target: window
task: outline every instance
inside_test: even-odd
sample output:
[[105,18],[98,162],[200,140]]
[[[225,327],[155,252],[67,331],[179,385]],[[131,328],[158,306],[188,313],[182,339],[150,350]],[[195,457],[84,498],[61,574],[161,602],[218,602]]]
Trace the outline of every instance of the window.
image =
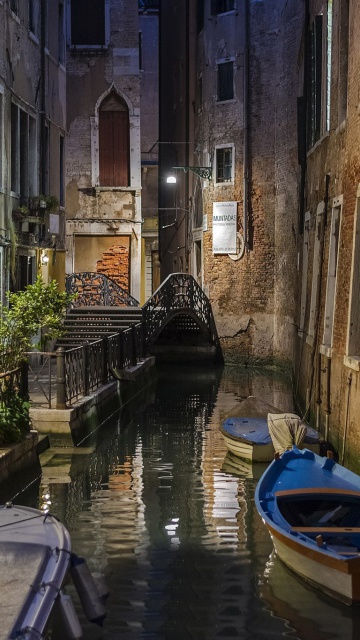
[[19,164],[19,110],[17,106],[12,102],[11,109],[11,190],[15,193],[19,193],[19,174],[18,170]]
[[335,308],[336,286],[337,270],[339,246],[340,225],[341,207],[342,199],[335,199],[332,211],[328,264],[325,306],[324,329],[322,342],[324,347],[328,348],[332,348],[334,310]]
[[35,18],[35,0],[29,0],[29,8],[28,6],[29,14],[28,13],[29,21],[29,30],[33,33],[35,34],[35,27],[36,23]]
[[100,186],[110,187],[129,186],[130,182],[129,159],[129,115],[127,107],[124,101],[113,91],[103,102],[100,107],[99,114],[99,162]]
[[107,23],[105,10],[107,6],[106,0],[71,0],[70,14],[71,30],[71,45],[77,47],[103,47],[107,45],[107,39],[106,35],[107,29]]
[[233,99],[234,95],[233,70],[233,62],[231,61],[229,62],[219,63],[217,67],[218,68],[217,83],[217,101],[224,101]]
[[143,70],[143,36],[142,31],[139,31],[138,37],[139,49],[139,69],[142,70]]
[[347,112],[348,90],[347,86],[348,80],[348,52],[349,30],[349,0],[341,0],[340,5],[340,22],[339,45],[339,94],[338,117],[338,123],[340,124],[346,118]]
[[14,14],[18,15],[18,0],[10,0],[10,4],[11,10]]
[[225,146],[216,148],[216,183],[228,183],[233,181],[234,177],[234,168],[233,170],[234,159],[233,146]]
[[323,134],[330,129],[330,97],[331,83],[332,19],[332,0],[327,0],[324,10],[316,16],[311,26],[309,42],[309,65],[308,88],[309,99],[308,106],[308,147],[312,147]]
[[62,1],[60,1],[58,7],[58,26],[59,24],[58,31],[58,59],[60,63],[65,63],[65,45],[64,22],[64,5]]
[[64,207],[65,205],[64,179],[64,136],[61,135],[59,142],[59,159],[60,171],[59,180],[60,182],[59,187],[59,191],[60,195],[59,202],[60,206]]
[[233,0],[211,0],[211,15],[215,15],[227,12],[232,11],[235,9],[235,1]]
[[197,0],[196,11],[196,19],[197,31],[198,35],[203,29],[204,25],[204,0]]
[[197,89],[198,87],[197,96],[197,112],[200,113],[202,112],[203,104],[203,80],[202,75],[199,75],[198,78]]

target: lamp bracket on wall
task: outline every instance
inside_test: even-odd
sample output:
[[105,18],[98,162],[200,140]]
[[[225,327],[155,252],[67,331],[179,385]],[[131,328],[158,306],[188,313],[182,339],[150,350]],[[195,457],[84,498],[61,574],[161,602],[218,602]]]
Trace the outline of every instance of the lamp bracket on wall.
[[204,179],[208,179],[210,180],[212,176],[212,168],[210,167],[205,167],[199,166],[201,167],[193,166],[174,166],[173,169],[181,169],[186,173],[190,171],[191,171],[200,177]]

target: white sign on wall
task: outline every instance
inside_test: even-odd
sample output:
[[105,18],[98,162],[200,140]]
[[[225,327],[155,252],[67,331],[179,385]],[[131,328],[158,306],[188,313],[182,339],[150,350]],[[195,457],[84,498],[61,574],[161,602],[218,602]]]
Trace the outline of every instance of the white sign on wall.
[[236,254],[237,250],[237,202],[213,202],[213,254]]

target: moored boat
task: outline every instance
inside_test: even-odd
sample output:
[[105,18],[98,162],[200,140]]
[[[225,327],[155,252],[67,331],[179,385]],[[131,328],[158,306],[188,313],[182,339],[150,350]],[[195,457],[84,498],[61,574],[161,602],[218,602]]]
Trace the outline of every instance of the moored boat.
[[[8,639],[19,638],[30,640],[43,638],[49,627],[52,617],[56,615],[57,623],[62,629],[62,640],[82,638],[82,630],[71,599],[63,590],[67,576],[76,571],[76,567],[79,563],[78,556],[72,553],[70,536],[66,528],[53,516],[36,509],[23,506],[15,506],[10,503],[0,506],[0,583],[1,597],[0,610],[2,637]],[[93,620],[101,624],[105,616],[105,608],[98,593],[94,596],[95,590],[91,579],[83,583],[80,590],[75,583],[82,602],[86,592],[92,596],[97,618]]]
[[[265,417],[230,417],[223,421],[220,430],[229,451],[240,458],[254,462],[270,462],[274,457],[275,452],[283,445],[283,451],[287,446],[292,447],[294,443],[312,450],[316,453],[320,453],[320,438],[317,431],[302,421],[297,415],[289,413],[279,414],[269,414]],[[296,439],[296,430],[293,426],[300,427],[302,439]],[[274,425],[277,425],[277,438],[274,434]],[[273,432],[269,432],[269,423]],[[279,434],[283,434],[283,438],[279,438]],[[287,441],[287,445],[283,444],[283,440]]]
[[285,452],[270,464],[258,482],[255,495],[255,503],[258,511],[271,536],[277,556],[291,569],[303,578],[332,596],[347,603],[360,602],[360,477],[338,464],[331,458],[322,457],[307,449],[300,451],[296,446]]

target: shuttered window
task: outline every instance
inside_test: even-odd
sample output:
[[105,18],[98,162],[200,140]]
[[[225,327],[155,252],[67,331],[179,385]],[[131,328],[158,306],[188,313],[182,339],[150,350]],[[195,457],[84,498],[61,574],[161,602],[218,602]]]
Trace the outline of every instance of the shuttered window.
[[105,46],[105,0],[71,0],[71,44],[75,46]]
[[218,75],[217,98],[218,101],[224,101],[233,99],[234,95],[233,70],[233,62],[227,62],[218,64]]
[[223,13],[234,10],[235,6],[235,1],[233,0],[211,0],[211,15],[215,15]]
[[102,107],[99,112],[99,158],[100,186],[114,187],[119,186],[129,186],[130,182],[129,177],[129,120],[128,111],[125,105],[116,97],[112,96]]

